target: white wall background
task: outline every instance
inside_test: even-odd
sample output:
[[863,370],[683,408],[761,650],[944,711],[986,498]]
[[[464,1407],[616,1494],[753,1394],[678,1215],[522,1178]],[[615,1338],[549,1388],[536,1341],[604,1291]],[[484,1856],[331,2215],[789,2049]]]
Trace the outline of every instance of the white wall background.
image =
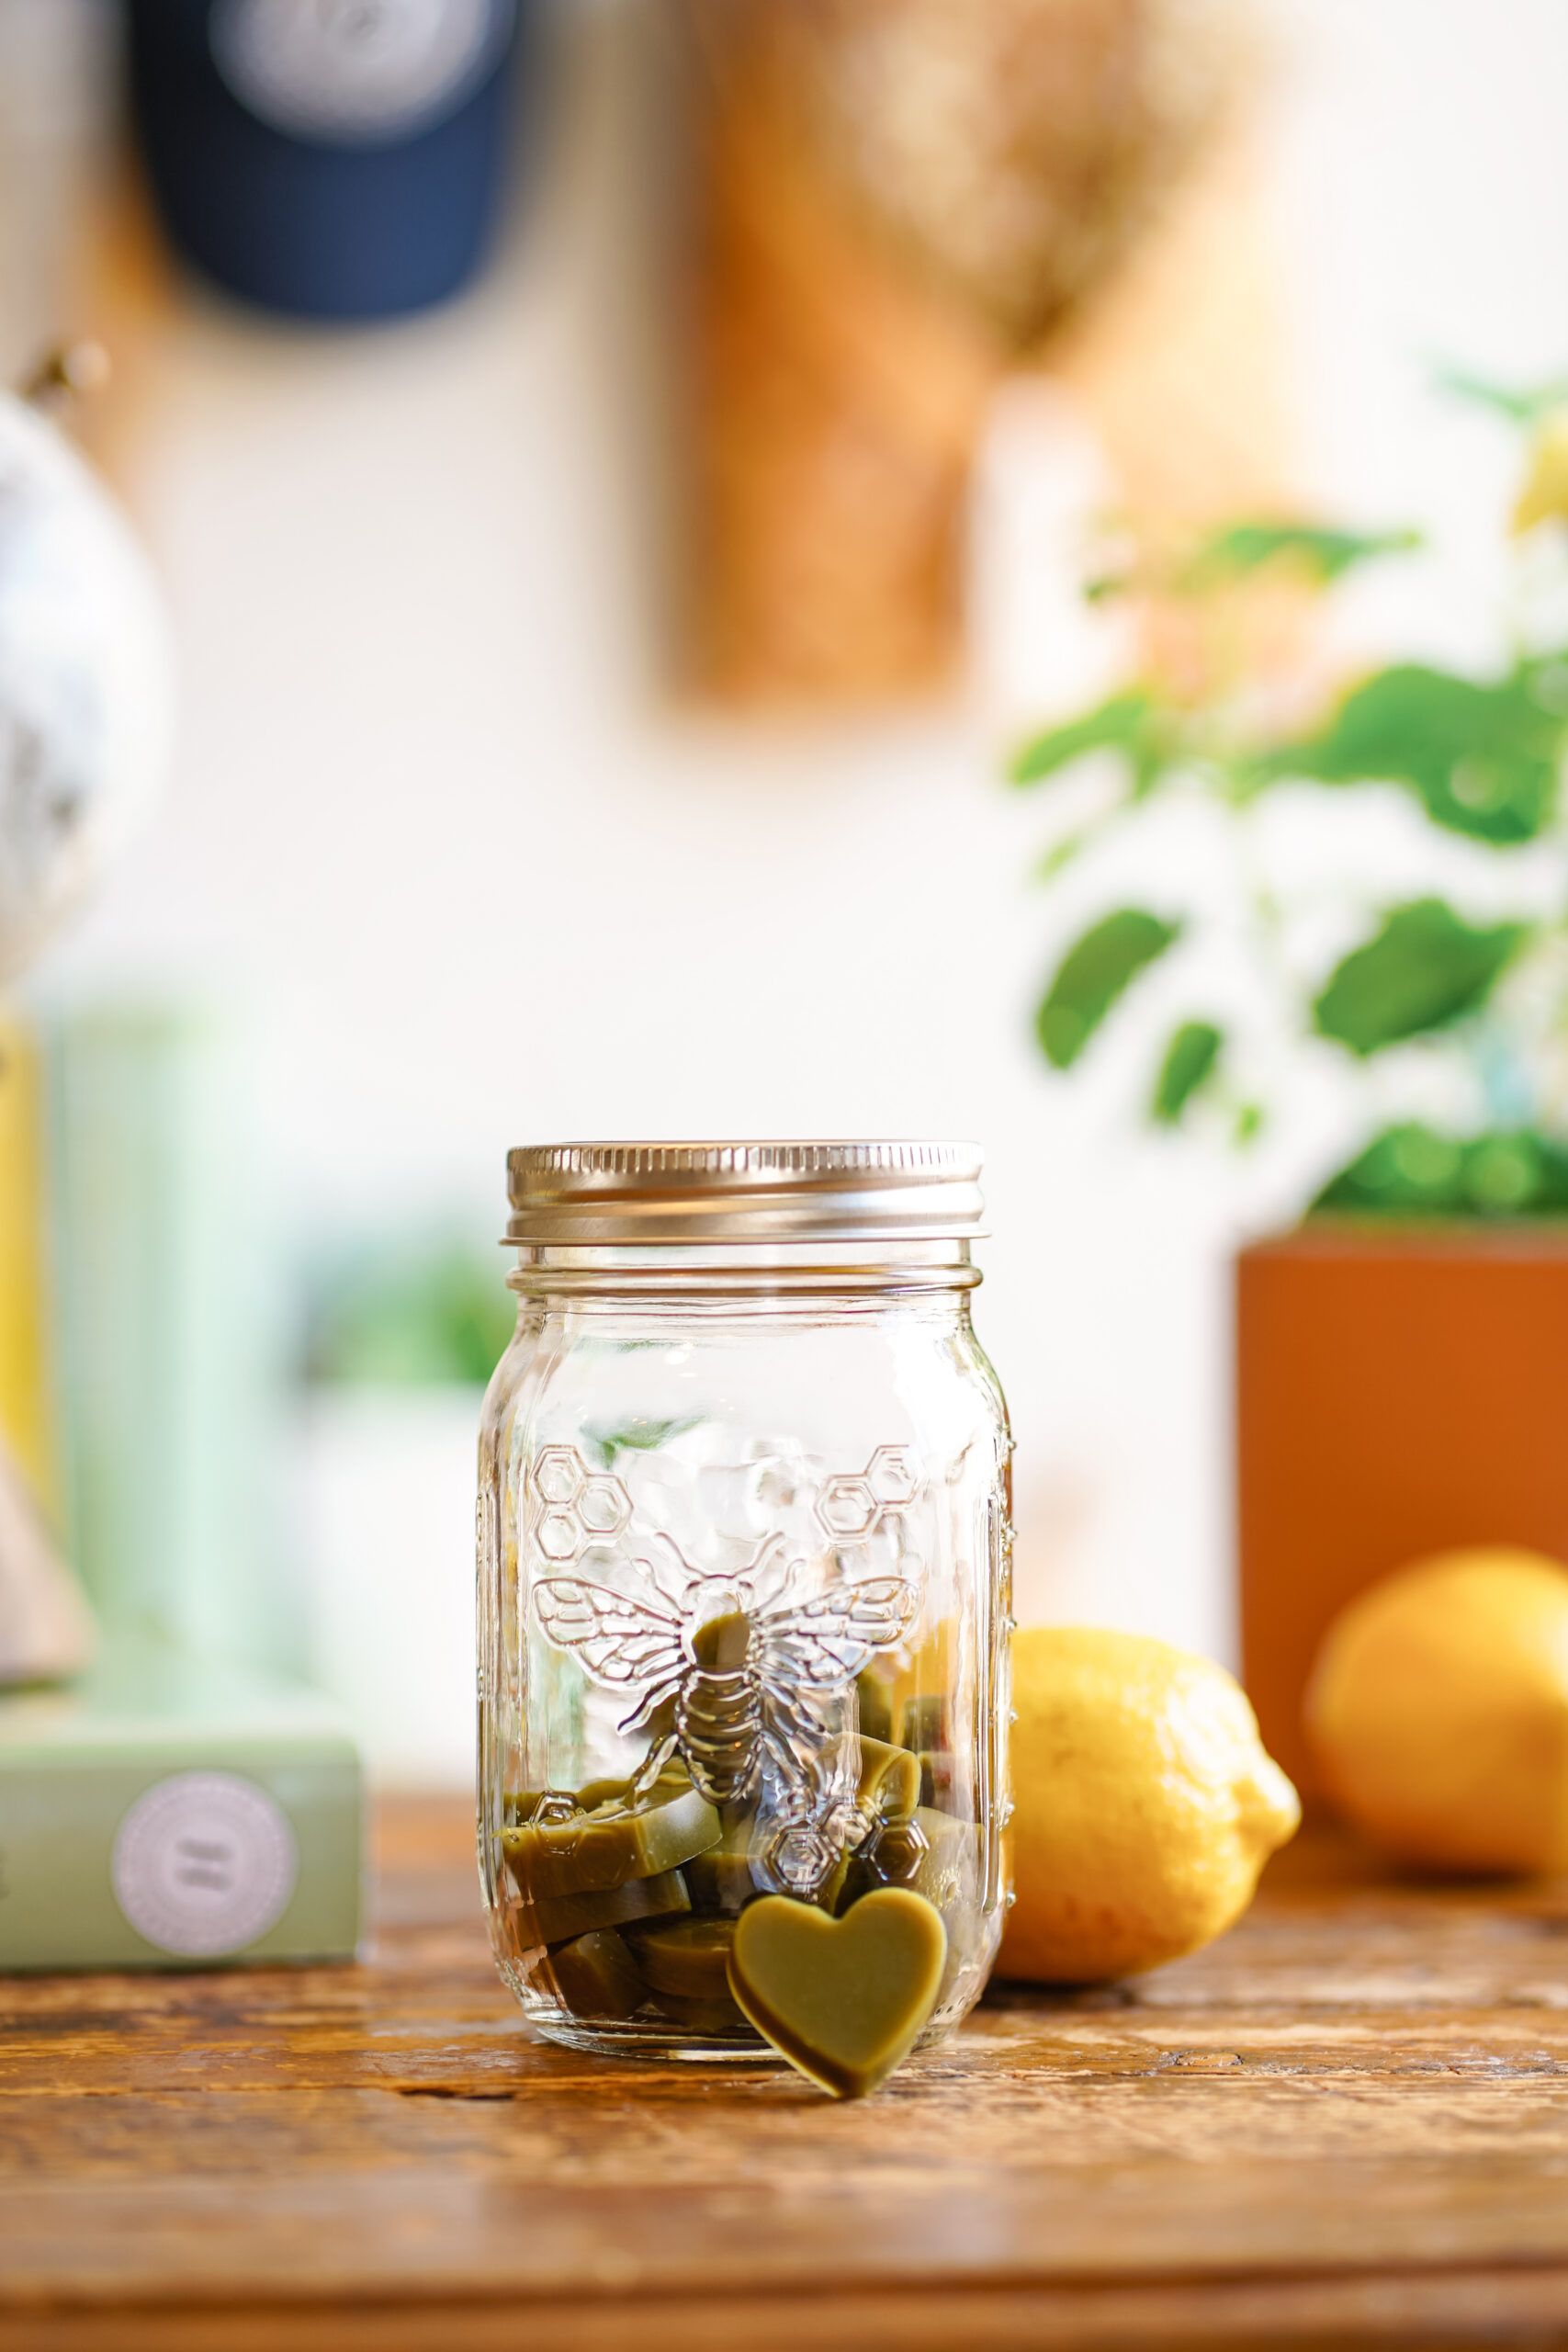
[[[655,623],[660,444],[647,387],[659,291],[640,220],[639,31],[628,5],[582,13],[537,200],[480,294],[443,318],[351,337],[276,331],[192,290],[158,338],[131,488],[177,607],[186,684],[183,751],[164,817],[39,981],[43,994],[191,978],[243,1004],[258,1043],[256,1116],[295,1225],[376,1223],[453,1203],[500,1219],[504,1148],[518,1139],[596,1135],[958,1133],[986,1141],[994,1228],[976,1317],[1010,1394],[1019,1436],[1020,1582],[1025,1611],[1133,1624],[1224,1655],[1232,1648],[1225,1259],[1238,1231],[1290,1211],[1352,1132],[1348,1106],[1315,1078],[1275,1145],[1248,1168],[1142,1137],[1134,1114],[1150,1040],[1111,1041],[1084,1084],[1053,1083],[1032,1048],[1029,1013],[1071,913],[1043,901],[1026,876],[1044,813],[996,782],[998,753],[1028,679],[939,716],[773,729],[683,714],[661,702]],[[1430,401],[1427,363],[1441,356],[1525,380],[1567,364],[1568,8],[1548,0],[1276,0],[1268,154],[1309,488],[1351,518],[1434,517],[1446,537],[1430,585],[1363,600],[1361,627],[1483,653],[1492,530],[1507,464],[1500,436]],[[446,1701],[409,1714],[426,1613],[450,1630],[467,1611],[471,1519],[466,1449],[446,1436],[426,1448],[418,1546],[397,1571],[382,1694],[356,1692],[390,1771],[461,1770],[468,1732]],[[1062,503],[1061,421],[1024,401],[999,435],[980,520],[987,605],[1010,647],[1061,597],[1061,555],[1030,521]],[[320,1551],[321,1654],[331,1661],[358,1566],[331,1470],[300,1524]],[[1202,842],[1151,844],[1160,877],[1203,870]]]

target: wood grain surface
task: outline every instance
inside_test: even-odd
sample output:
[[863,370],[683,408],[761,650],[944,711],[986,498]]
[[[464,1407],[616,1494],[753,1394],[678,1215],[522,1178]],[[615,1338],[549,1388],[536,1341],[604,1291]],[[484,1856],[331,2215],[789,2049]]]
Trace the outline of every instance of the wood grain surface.
[[870,2102],[838,2107],[787,2073],[587,2059],[532,2039],[492,1969],[480,1919],[466,1808],[423,1800],[384,1810],[375,1932],[364,1964],[347,1969],[0,1982],[0,2346],[165,2352],[527,2346],[527,2352],[890,2346],[902,2352],[1034,2345],[1568,2345],[1568,1889],[1401,1886],[1321,1835],[1281,1857],[1249,1917],[1215,1949],[1134,1984],[1062,1997],[1001,1985],[949,2046],[911,2062]]

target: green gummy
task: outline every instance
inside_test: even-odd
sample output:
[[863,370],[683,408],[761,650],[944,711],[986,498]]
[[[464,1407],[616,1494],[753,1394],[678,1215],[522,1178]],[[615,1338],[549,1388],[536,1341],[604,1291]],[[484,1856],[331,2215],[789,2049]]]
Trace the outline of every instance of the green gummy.
[[749,1907],[737,1926],[729,1968],[731,1992],[750,2020],[793,2065],[838,2097],[861,2097],[874,2089],[909,2052],[937,2002],[946,1967],[949,1948],[943,1922],[932,1905],[909,1890],[883,1887],[840,1921],[788,1898],[769,1895]]
[[[604,1778],[589,1781],[575,1792],[576,1803],[586,1812],[592,1812],[606,1804],[629,1806],[637,1802],[633,1793],[635,1783],[632,1778]],[[649,1794],[661,1804],[679,1794],[691,1786],[689,1771],[676,1759],[671,1759],[661,1770]]]
[[756,1816],[754,1807],[726,1806],[723,1810],[723,1826],[719,1840],[683,1867],[694,1910],[734,1916],[759,1890],[750,1866],[750,1851]]
[[713,1917],[675,1918],[637,1932],[630,1941],[636,1964],[649,1986],[660,1996],[671,1994],[693,1999],[728,1998],[728,1962],[735,1927],[729,1918]]
[[705,1913],[734,1916],[758,1891],[745,1848],[737,1850],[718,1846],[692,1860],[684,1868],[694,1908]]
[[859,1738],[858,1800],[889,1820],[911,1814],[920,1799],[921,1773],[919,1758],[908,1750],[869,1736],[863,1731]]
[[840,1848],[828,1873],[813,1894],[803,1899],[814,1907],[836,1913],[852,1857],[849,1849]]
[[[694,1911],[733,1918],[766,1887],[751,1862],[756,1817],[755,1811],[750,1807],[737,1818],[728,1818],[719,1841],[683,1867]],[[835,1908],[850,1859],[847,1849],[839,1849],[823,1882],[807,1900],[818,1907]],[[886,1751],[888,1757],[897,1759],[895,1794],[908,1786],[918,1793],[918,1775],[914,1758],[897,1749]],[[871,1776],[880,1788],[880,1771]]]
[[619,1936],[612,1930],[601,1929],[583,1934],[558,1947],[549,1956],[548,1968],[559,1998],[577,2017],[625,2018],[633,2015],[647,2000],[647,1988]]
[[862,1896],[886,1885],[900,1886],[923,1896],[943,1913],[979,1898],[980,1830],[975,1822],[921,1805],[907,1820],[891,1823],[874,1841],[874,1851],[869,1858],[863,1850],[852,1858],[836,1907],[840,1917]]
[[[506,1792],[503,1797],[503,1818],[510,1827],[531,1820],[547,1797],[566,1799],[589,1814],[608,1804],[628,1806],[632,1802],[633,1781],[630,1777],[608,1778],[592,1779],[575,1790],[525,1790]],[[660,1771],[651,1792],[661,1803],[690,1787],[690,1776],[682,1763],[672,1758]]]
[[976,1822],[921,1805],[911,1818],[924,1833],[930,1849],[907,1883],[943,1909],[956,1903],[979,1899],[981,1832]]
[[690,1912],[690,1897],[681,1871],[636,1879],[617,1888],[575,1893],[557,1897],[532,1897],[530,1907],[540,1940],[551,1947],[596,1929],[622,1927],[641,1920]]
[[732,2035],[746,2031],[749,2022],[730,1995],[693,1997],[661,1991],[652,1996],[657,2007],[668,2020],[691,2033]]
[[629,1779],[597,1779],[586,1782],[574,1792],[576,1804],[586,1813],[592,1813],[606,1804],[626,1805],[631,1801],[631,1782]]
[[753,1633],[751,1619],[744,1612],[736,1611],[706,1621],[692,1636],[692,1655],[700,1668],[710,1672],[734,1672],[745,1666],[750,1653]]
[[520,1889],[536,1901],[604,1892],[672,1871],[719,1840],[721,1826],[717,1811],[694,1788],[671,1795],[655,1791],[660,1801],[630,1808],[612,1798],[594,1811],[560,1823],[524,1820],[502,1834],[508,1860]]
[[905,1883],[899,1877],[890,1881],[877,1875],[867,1861],[858,1853],[852,1856],[841,1879],[833,1907],[836,1916],[841,1917],[864,1894],[886,1883]]

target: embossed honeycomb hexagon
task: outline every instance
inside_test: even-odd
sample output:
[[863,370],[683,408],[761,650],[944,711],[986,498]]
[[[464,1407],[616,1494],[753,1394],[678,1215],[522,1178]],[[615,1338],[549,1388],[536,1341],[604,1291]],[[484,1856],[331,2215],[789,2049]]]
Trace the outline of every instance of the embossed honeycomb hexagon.
[[878,1514],[878,1502],[864,1476],[838,1476],[827,1481],[816,1503],[817,1514],[829,1535],[842,1539],[862,1536],[870,1531]]
[[884,1824],[862,1850],[874,1873],[885,1883],[910,1885],[919,1879],[931,1854],[930,1838],[916,1820],[902,1818]]
[[558,1444],[542,1449],[534,1468],[534,1485],[538,1497],[547,1505],[567,1505],[572,1502],[583,1482],[585,1467],[574,1448]]
[[536,1532],[540,1552],[553,1563],[567,1563],[575,1559],[585,1539],[574,1514],[569,1510],[556,1510],[545,1513]]
[[764,1871],[779,1885],[796,1895],[809,1895],[823,1883],[833,1864],[834,1850],[824,1832],[809,1825],[796,1824],[782,1827],[768,1843],[762,1857]]
[[908,1449],[901,1446],[883,1446],[873,1454],[865,1475],[866,1482],[879,1503],[886,1507],[906,1505],[914,1499],[919,1481],[916,1465]]
[[588,1479],[577,1501],[577,1514],[583,1527],[593,1535],[609,1536],[620,1533],[631,1516],[630,1500],[619,1480],[613,1476],[596,1475]]
[[[548,1792],[540,1798],[529,1818],[532,1824],[563,1828],[568,1825],[586,1821],[587,1815],[582,1806],[568,1792]],[[574,1851],[580,1839],[555,1841],[554,1849],[558,1852]]]

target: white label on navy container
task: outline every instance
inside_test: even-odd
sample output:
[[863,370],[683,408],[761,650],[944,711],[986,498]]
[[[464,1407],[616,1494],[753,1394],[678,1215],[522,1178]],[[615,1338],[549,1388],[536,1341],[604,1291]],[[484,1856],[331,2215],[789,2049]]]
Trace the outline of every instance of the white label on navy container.
[[379,142],[427,130],[455,111],[473,91],[494,62],[512,29],[516,0],[215,0],[208,31],[212,56],[224,83],[247,109],[272,127],[299,139],[347,144]]
[[222,1771],[189,1771],[166,1778],[144,1792],[126,1812],[116,1837],[111,1861],[112,1886],[123,1916],[142,1937],[164,1951],[187,1957],[216,1957],[241,1950],[265,1933],[280,1918],[293,1894],[298,1870],[297,1845],[288,1817],[270,1794],[252,1781]]

